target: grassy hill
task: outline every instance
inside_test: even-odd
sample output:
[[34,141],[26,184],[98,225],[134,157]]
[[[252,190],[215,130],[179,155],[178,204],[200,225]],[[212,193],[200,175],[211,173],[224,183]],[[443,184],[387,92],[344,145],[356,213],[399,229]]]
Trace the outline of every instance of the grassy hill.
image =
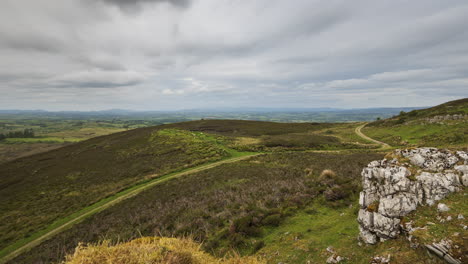
[[[219,166],[159,183],[88,218],[15,258],[9,263],[59,263],[81,243],[95,244],[107,240],[110,247],[94,247],[105,252],[120,249],[112,245],[122,241],[125,251],[125,242],[142,237],[191,237],[198,242],[203,242],[203,251],[220,258],[231,254],[258,255],[269,263],[323,263],[330,255],[325,248],[332,246],[352,263],[368,263],[374,255],[391,253],[397,260],[409,260],[413,263],[439,263],[429,256],[413,249],[403,240],[395,240],[373,247],[360,247],[356,241],[358,226],[356,222],[358,194],[360,190],[361,170],[368,162],[382,158],[385,154],[379,151],[377,146],[357,137],[353,129],[360,124],[283,123],[229,120],[200,120],[131,130],[94,138],[48,152],[22,158],[2,164],[0,170],[0,249],[49,226],[52,223],[131,186],[194,166],[243,155],[249,150],[264,154],[249,159]],[[391,123],[407,114],[368,125],[369,132],[398,133],[404,124],[408,127],[445,124],[426,124],[426,119],[434,116],[415,112],[401,124]],[[458,133],[467,127],[459,120],[450,120]],[[449,107],[464,109],[465,102]]]
[[362,130],[366,135],[394,146],[423,146],[446,147],[463,147],[468,145],[468,98],[458,100],[449,102],[430,108],[419,110],[414,110],[407,113],[403,112],[396,116],[391,118],[377,121],[370,123]]
[[1,236],[0,247],[4,247],[14,241],[42,228],[59,218],[70,214],[80,209],[133,184],[177,170],[203,163],[221,159],[232,155],[207,136],[202,134],[181,130],[154,128],[119,133],[93,139],[44,153],[19,159],[3,164],[0,168],[0,232]]
[[292,124],[250,121],[223,120],[189,121],[188,122],[137,129],[94,138],[50,151],[4,163],[0,168],[0,249],[12,243],[48,226],[52,223],[100,200],[138,183],[172,172],[242,154],[242,151],[270,151],[374,147],[352,144],[336,136],[322,133],[324,129],[342,128],[339,124],[298,123]]
[[[306,212],[312,220],[321,216],[321,210],[331,211],[345,209],[356,203],[360,180],[360,171],[369,161],[382,158],[383,154],[361,152],[329,153],[295,152],[270,154],[235,163],[226,164],[194,174],[175,179],[155,186],[140,194],[91,217],[54,237],[16,259],[11,263],[43,263],[58,262],[81,242],[95,243],[103,239],[114,241],[125,241],[143,236],[185,237],[189,235],[198,241],[204,241],[203,248],[206,252],[221,256],[234,250],[248,255],[253,254],[269,243],[267,236],[293,216],[301,212]],[[357,232],[357,225],[354,220],[347,223],[348,230],[342,235],[337,236],[344,238]],[[321,175],[326,168],[334,172],[330,177]]]

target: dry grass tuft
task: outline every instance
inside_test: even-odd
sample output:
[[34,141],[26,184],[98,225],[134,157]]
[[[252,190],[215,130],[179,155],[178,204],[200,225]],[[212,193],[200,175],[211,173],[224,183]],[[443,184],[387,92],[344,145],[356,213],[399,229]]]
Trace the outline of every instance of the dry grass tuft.
[[330,187],[334,185],[335,185],[336,177],[336,176],[335,172],[329,169],[326,169],[322,171],[319,178],[319,182]]
[[67,256],[64,264],[99,264],[104,263],[127,264],[145,264],[149,263],[160,264],[203,264],[207,263],[220,264],[259,264],[265,262],[253,257],[243,257],[235,256],[228,258],[218,259],[200,250],[201,245],[188,238],[145,237],[128,242],[110,246],[109,242],[104,242],[94,245],[86,245],[80,244],[76,249],[74,254]]

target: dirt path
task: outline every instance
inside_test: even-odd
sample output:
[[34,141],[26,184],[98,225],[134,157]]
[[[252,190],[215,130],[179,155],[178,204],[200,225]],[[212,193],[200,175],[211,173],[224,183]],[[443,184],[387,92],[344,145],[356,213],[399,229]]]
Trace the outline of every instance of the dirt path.
[[235,162],[246,159],[251,157],[261,155],[259,154],[252,154],[249,155],[227,159],[189,169],[181,172],[169,174],[149,181],[120,192],[109,198],[104,202],[98,206],[92,206],[82,209],[82,213],[75,217],[65,222],[34,239],[29,241],[25,240],[22,244],[16,245],[14,249],[5,248],[5,250],[12,251],[5,254],[5,256],[0,259],[0,263],[5,263],[24,252],[29,250],[55,235],[69,228],[79,222],[90,216],[106,209],[124,200],[134,196],[151,187],[166,181],[212,168],[223,164]]
[[366,123],[357,127],[356,126],[355,132],[357,135],[365,139],[380,145],[384,148],[391,148],[391,146],[386,143],[373,139],[367,136],[361,132],[361,129],[368,124]]

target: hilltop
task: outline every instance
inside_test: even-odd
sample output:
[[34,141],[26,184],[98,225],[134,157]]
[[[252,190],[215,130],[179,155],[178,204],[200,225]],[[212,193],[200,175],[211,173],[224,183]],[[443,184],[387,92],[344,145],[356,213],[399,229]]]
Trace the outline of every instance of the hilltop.
[[402,112],[398,115],[387,119],[379,120],[370,123],[362,130],[366,135],[394,146],[421,146],[444,147],[456,146],[463,147],[468,144],[468,98],[448,102],[431,108]]

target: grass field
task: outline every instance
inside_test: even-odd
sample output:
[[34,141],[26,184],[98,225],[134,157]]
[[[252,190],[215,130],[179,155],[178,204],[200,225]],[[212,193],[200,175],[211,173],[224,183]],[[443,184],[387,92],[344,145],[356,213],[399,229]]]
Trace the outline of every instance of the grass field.
[[354,203],[353,207],[330,208],[316,202],[285,221],[279,227],[268,230],[265,236],[260,238],[266,245],[256,254],[266,259],[268,263],[309,263],[324,263],[333,253],[328,252],[327,248],[332,249],[338,255],[347,259],[343,263],[369,264],[374,256],[391,256],[391,263],[413,263],[417,264],[434,263],[444,264],[443,261],[429,255],[422,249],[413,249],[403,237],[374,245],[359,245],[357,239],[359,232],[356,220],[358,205]]

